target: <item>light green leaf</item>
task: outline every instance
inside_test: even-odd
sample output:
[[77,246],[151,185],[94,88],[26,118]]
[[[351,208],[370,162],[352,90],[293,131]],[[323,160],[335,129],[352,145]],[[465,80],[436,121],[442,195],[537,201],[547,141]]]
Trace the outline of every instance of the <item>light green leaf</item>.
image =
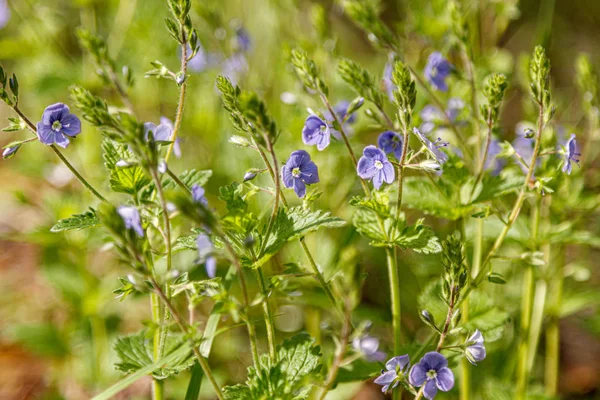
[[100,221],[96,214],[94,209],[90,208],[89,210],[81,214],[75,214],[68,218],[59,220],[51,229],[51,232],[59,232],[73,230],[80,230],[89,228],[94,227],[100,224]]
[[131,160],[133,155],[126,145],[119,144],[109,139],[105,139],[102,144],[104,162],[106,167],[110,172],[110,178],[109,185],[113,191],[135,195],[150,183],[150,179],[146,176],[141,168],[137,166],[132,166],[123,168],[116,165],[120,160]]
[[[190,190],[194,185],[203,186],[207,183],[209,179],[212,175],[212,170],[198,170],[193,169],[185,171],[178,176],[179,180]],[[176,182],[171,179],[172,178],[167,177],[163,183],[163,188],[173,188],[177,186]]]

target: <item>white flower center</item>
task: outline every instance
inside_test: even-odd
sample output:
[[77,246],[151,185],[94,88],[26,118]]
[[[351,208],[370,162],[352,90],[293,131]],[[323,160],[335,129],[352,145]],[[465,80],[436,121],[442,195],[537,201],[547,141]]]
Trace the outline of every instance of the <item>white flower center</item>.
[[383,167],[383,163],[381,161],[377,160],[374,163],[374,165],[376,169],[381,170]]
[[292,170],[292,176],[295,178],[299,178],[301,176],[301,172],[299,168],[297,167]]
[[437,371],[432,369],[427,372],[427,376],[429,380],[436,378],[437,375]]
[[327,130],[327,126],[325,125],[321,125],[320,128],[320,132],[323,133]]
[[63,126],[59,120],[55,120],[52,125],[52,129],[58,132],[59,131],[61,130]]

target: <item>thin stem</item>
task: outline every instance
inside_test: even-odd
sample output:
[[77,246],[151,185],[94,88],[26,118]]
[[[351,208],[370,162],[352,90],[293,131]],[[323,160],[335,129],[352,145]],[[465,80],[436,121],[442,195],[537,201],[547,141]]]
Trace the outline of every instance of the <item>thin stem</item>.
[[[101,201],[105,202],[106,200],[73,166],[64,156],[53,143],[50,147],[53,151],[67,167],[86,188],[96,197]],[[14,105],[12,108],[18,115],[27,125],[33,134],[37,136],[37,129],[35,125],[24,115],[17,105]]]
[[341,333],[340,343],[331,367],[330,369],[322,391],[319,397],[319,400],[324,400],[327,394],[332,388],[344,358],[349,341],[351,330],[351,310],[347,303],[346,306],[346,310],[344,314],[344,322]]
[[399,354],[402,335],[401,332],[401,304],[400,287],[399,274],[395,252],[395,248],[386,248],[386,257],[388,272],[388,276],[390,287],[391,305],[394,339],[394,354],[397,355]]
[[395,215],[395,220],[398,220],[400,213],[402,202],[403,190],[404,167],[408,149],[408,139],[409,133],[407,128],[405,128],[403,134],[403,146],[402,153],[397,170],[398,172],[398,184],[397,201]]
[[[149,277],[156,295],[158,296],[165,306],[173,316],[175,321],[184,335],[190,334],[190,327],[185,322],[176,309],[172,305],[161,289],[159,285],[153,277]],[[203,370],[204,373],[209,380],[217,396],[220,400],[224,400],[225,398],[206,360],[199,352],[197,344],[190,338],[188,340],[191,346],[195,356]]]
[[[486,163],[489,150],[491,143],[493,127],[493,122],[491,113],[492,112],[488,113],[487,123],[488,129],[486,139],[486,143],[483,152],[479,158],[480,162],[477,177],[472,189],[471,194],[471,198],[475,192],[477,187],[482,180],[485,170],[485,163]],[[477,144],[480,146],[480,143]]]
[[509,231],[516,220],[519,214],[526,196],[527,191],[534,171],[541,144],[541,135],[544,128],[544,108],[542,104],[539,104],[538,128],[537,128],[535,145],[530,165],[529,166],[524,183],[512,209],[506,224],[481,265],[481,269],[475,278],[465,290],[463,296],[463,300],[467,297],[470,292],[482,282],[486,275],[491,261],[501,246]]
[[178,104],[171,138],[172,142],[169,146],[164,160],[167,162],[172,152],[179,133],[183,117],[187,84],[187,68],[188,64],[187,47],[187,38],[183,34],[183,41],[181,45],[182,50],[181,61],[181,73],[184,79],[180,86]]
[[[274,173],[273,175],[275,186],[275,196],[274,203],[271,215],[265,232],[264,237],[259,253],[260,256],[265,249],[278,212],[280,199],[280,191],[281,185],[280,180],[280,176],[278,173]],[[278,164],[276,154],[273,148],[273,145],[270,139],[267,135],[264,135],[268,150],[271,155],[273,162],[273,167],[274,171],[279,171]]]
[[551,277],[549,291],[552,295],[552,302],[550,305],[548,314],[549,320],[546,329],[546,334],[545,381],[545,390],[547,395],[551,397],[555,397],[558,391],[558,384],[560,369],[560,308],[562,299],[565,256],[564,248],[559,248],[555,263],[555,268],[552,272]]
[[270,356],[271,360],[276,361],[275,343],[274,345],[275,337],[275,333],[273,319],[273,315],[269,303],[268,299],[269,295],[268,291],[266,287],[264,275],[261,267],[256,268],[257,279],[261,293],[263,297],[263,309],[265,316],[265,320],[267,335]]

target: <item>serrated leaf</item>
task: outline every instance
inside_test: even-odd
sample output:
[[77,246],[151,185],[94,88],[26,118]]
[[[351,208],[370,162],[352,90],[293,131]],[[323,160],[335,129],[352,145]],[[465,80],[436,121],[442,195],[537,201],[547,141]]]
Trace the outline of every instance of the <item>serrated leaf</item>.
[[94,209],[90,208],[90,210],[85,212],[81,214],[75,214],[68,218],[59,220],[50,230],[53,232],[59,232],[73,230],[80,230],[89,228],[94,227],[100,224],[100,221],[96,214]]
[[242,213],[247,210],[248,206],[243,197],[242,192],[243,186],[236,182],[234,182],[229,185],[220,187],[219,190],[220,195],[219,199],[225,202],[229,213],[231,214],[238,213]]
[[246,385],[239,384],[234,386],[228,386],[222,389],[226,400],[249,400],[254,399],[250,390]]
[[[212,175],[212,170],[198,170],[193,169],[185,171],[178,176],[179,180],[188,188],[191,189],[193,185],[203,186],[207,183],[209,179]],[[177,186],[177,185],[171,178],[167,177],[163,183],[163,188],[173,188]]]
[[[148,366],[154,363],[152,356],[153,352],[152,347],[152,340],[147,337],[147,332],[144,330],[139,333],[118,338],[114,348],[120,361],[115,366],[116,369],[126,373],[131,373]],[[191,350],[176,359],[169,365],[165,365],[161,368],[153,372],[153,376],[157,379],[165,379],[191,367],[194,362]],[[181,336],[169,335],[165,347],[165,355],[169,355],[181,347]]]
[[109,183],[112,190],[118,192],[134,195],[140,192],[144,187],[150,183],[150,179],[146,176],[141,168],[136,166],[132,166],[127,168],[121,168],[116,165],[118,161],[132,159],[133,155],[129,150],[126,145],[119,144],[109,139],[105,139],[102,144],[103,154],[105,165],[110,172],[110,179]]
[[462,217],[470,214],[471,207],[462,205],[458,197],[459,191],[454,191],[441,180],[437,182],[437,188],[435,183],[425,178],[419,177],[407,177],[404,182],[403,191],[403,204],[410,208],[419,210],[427,214],[451,220],[456,220]]
[[429,226],[423,225],[423,219],[419,219],[415,225],[406,226],[398,235],[392,239],[394,244],[404,249],[411,249],[416,252],[426,254],[431,254],[438,253],[442,250],[439,240]]

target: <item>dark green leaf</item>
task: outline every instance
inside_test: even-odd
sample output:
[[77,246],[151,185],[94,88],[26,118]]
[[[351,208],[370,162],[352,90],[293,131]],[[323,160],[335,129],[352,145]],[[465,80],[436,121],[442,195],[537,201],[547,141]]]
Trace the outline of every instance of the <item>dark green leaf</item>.
[[80,214],[75,214],[68,218],[59,220],[51,229],[51,232],[57,232],[73,230],[80,230],[89,228],[94,227],[100,224],[100,221],[96,214],[94,209],[90,208],[90,210],[84,213]]

